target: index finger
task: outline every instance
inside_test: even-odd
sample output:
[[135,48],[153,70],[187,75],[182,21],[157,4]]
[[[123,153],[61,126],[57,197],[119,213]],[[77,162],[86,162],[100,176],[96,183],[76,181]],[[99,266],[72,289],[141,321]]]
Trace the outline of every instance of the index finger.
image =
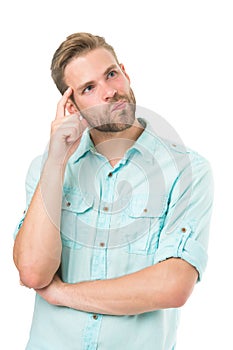
[[64,93],[62,97],[58,103],[57,106],[56,114],[56,118],[54,119],[61,119],[65,117],[65,113],[66,107],[68,100],[71,95],[73,91],[71,87],[68,87],[68,88]]

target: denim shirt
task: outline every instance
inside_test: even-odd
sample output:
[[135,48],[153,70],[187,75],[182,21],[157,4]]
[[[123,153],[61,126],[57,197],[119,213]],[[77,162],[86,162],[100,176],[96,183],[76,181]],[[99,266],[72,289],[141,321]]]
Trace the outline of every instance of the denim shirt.
[[[208,161],[195,152],[180,145],[159,138],[148,125],[141,135],[117,165],[113,168],[105,157],[97,152],[92,142],[88,130],[84,132],[80,145],[67,164],[64,181],[60,232],[62,241],[61,278],[68,283],[75,283],[83,281],[114,278],[132,273],[172,257],[184,259],[197,269],[200,281],[207,262],[208,235],[212,201],[212,176]],[[27,350],[117,350],[121,349],[134,350],[171,350],[175,349],[179,313],[179,309],[165,309],[134,315],[117,316],[97,314],[51,305],[36,294],[34,313]],[[34,159],[29,169],[26,181],[27,208],[38,183],[43,165],[43,156]],[[23,217],[17,228],[22,225]]]

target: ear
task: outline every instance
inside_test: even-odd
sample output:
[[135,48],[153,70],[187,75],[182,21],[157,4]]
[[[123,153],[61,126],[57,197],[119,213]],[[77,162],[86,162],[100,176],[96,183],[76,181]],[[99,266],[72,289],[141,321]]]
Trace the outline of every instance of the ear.
[[71,99],[68,99],[66,106],[66,108],[69,113],[70,114],[74,114],[78,112],[78,109],[75,104]]
[[130,79],[128,74],[126,72],[125,68],[123,64],[120,64],[120,67],[122,71],[128,80],[130,84]]

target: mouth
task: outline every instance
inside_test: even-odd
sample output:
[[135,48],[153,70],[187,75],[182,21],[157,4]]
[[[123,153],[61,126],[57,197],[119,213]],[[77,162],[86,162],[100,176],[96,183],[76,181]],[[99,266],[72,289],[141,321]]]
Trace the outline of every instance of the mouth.
[[121,99],[121,101],[114,103],[112,108],[111,111],[111,112],[115,112],[113,111],[124,109],[127,103],[126,101],[122,101]]

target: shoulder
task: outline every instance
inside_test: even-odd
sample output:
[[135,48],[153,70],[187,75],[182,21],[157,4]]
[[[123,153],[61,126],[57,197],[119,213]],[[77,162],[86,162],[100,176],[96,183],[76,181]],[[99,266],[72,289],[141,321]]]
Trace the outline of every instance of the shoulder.
[[172,175],[172,179],[175,181],[182,178],[188,181],[195,181],[197,182],[204,178],[211,183],[213,182],[212,168],[210,163],[208,159],[195,150],[179,142],[170,141],[165,139],[159,139],[159,147],[158,157],[163,159],[163,164],[165,164],[163,174],[167,169],[168,177]]
[[192,164],[205,164],[209,166],[210,164],[208,159],[202,155],[197,151],[191,148],[180,142],[176,142],[164,139],[160,139],[160,144],[163,146],[161,147],[167,150],[165,151],[169,151],[170,155],[175,158],[177,157],[182,158],[188,158]]

